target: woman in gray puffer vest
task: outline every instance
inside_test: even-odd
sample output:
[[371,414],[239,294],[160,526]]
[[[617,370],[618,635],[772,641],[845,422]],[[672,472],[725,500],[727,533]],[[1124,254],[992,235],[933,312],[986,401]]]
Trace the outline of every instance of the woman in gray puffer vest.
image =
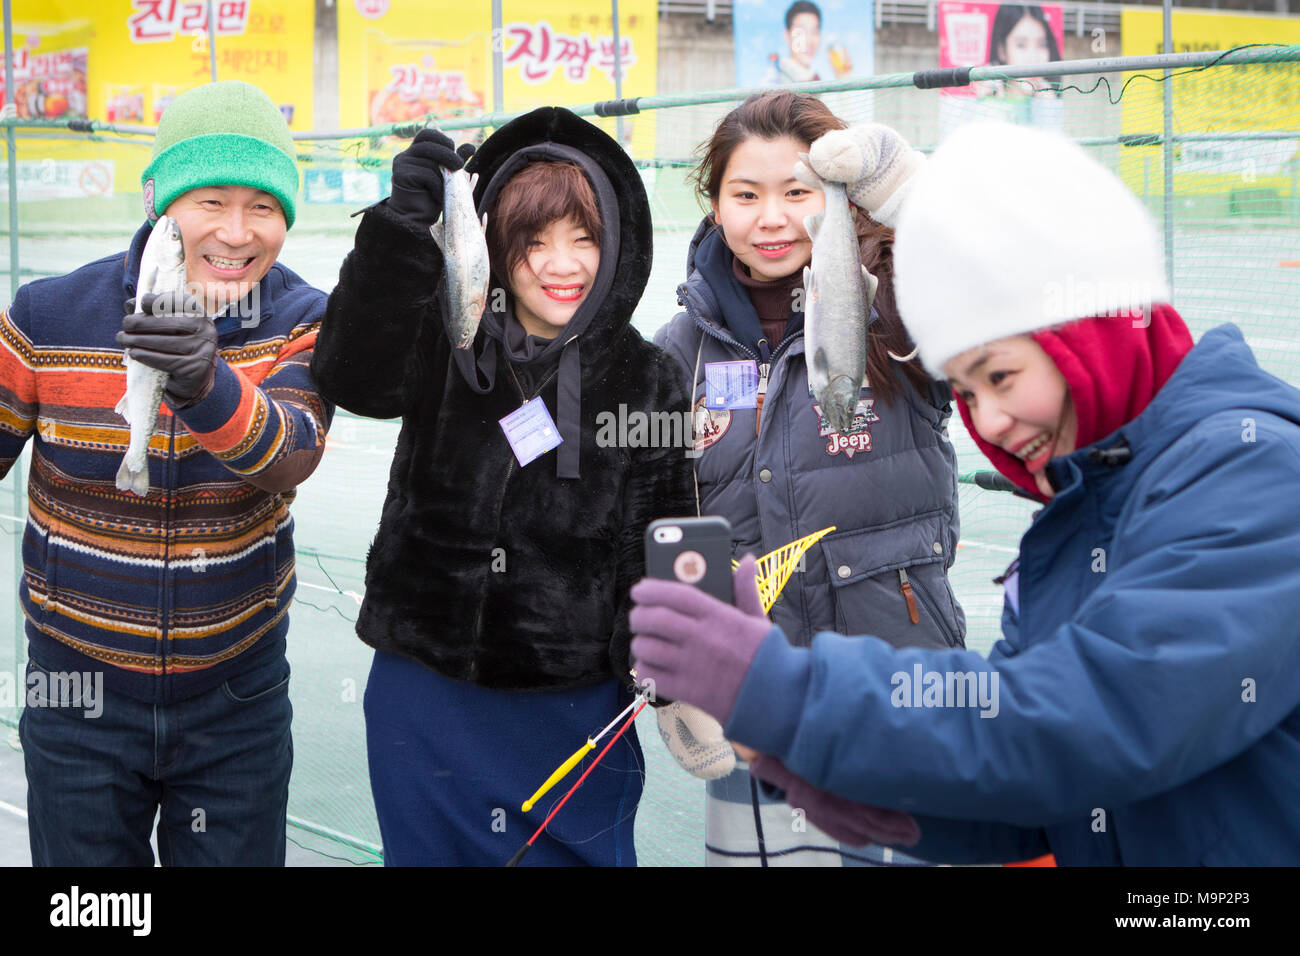
[[[956,458],[946,435],[951,392],[906,357],[912,348],[896,310],[892,277],[892,229],[885,224],[899,204],[895,188],[921,159],[892,131],[878,125],[849,129],[816,97],[786,91],[753,95],[720,122],[693,177],[712,208],[691,242],[687,281],[677,290],[683,309],[655,338],[678,361],[692,388],[698,512],[725,516],[732,524],[735,554],[763,554],[831,525],[836,529],[813,546],[771,610],[771,617],[796,644],[808,645],[819,630],[873,634],[898,646],[964,647],[965,620],[947,579],[958,541]],[[803,219],[824,208],[824,195],[792,178],[791,169],[803,152],[822,179],[850,183],[862,264],[879,279],[868,335],[868,365],[852,427],[845,433],[834,432],[811,394],[804,357],[802,272],[812,253]],[[709,780],[706,820],[707,860],[712,865],[866,865],[918,863],[881,847],[849,848],[804,823],[798,812],[765,797],[740,763],[728,776]],[[676,704],[660,713],[661,731],[676,757],[718,727],[707,716]],[[731,382],[757,379],[757,390],[734,389],[731,408],[706,408],[705,382],[723,382],[729,372]]]

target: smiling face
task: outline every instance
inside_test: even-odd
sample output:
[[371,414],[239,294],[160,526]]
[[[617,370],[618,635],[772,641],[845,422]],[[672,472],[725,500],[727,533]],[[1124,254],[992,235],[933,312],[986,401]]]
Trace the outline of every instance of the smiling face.
[[1034,478],[1040,492],[1049,499],[1055,494],[1044,472],[1051,459],[1074,452],[1078,423],[1065,378],[1045,351],[1029,335],[1019,335],[965,351],[947,362],[942,370],[970,411],[971,420],[982,439],[1019,458]]
[[794,178],[792,171],[800,153],[807,153],[809,146],[788,136],[773,140],[751,137],[742,142],[732,153],[723,174],[718,196],[713,202],[714,215],[728,247],[749,270],[751,277],[759,281],[773,281],[790,275],[811,260],[811,244],[802,219],[824,209],[825,197],[821,191],[811,189]]
[[176,220],[180,227],[185,254],[188,282],[203,287],[207,313],[215,314],[225,307],[241,300],[267,273],[278,257],[287,233],[286,219],[279,202],[268,193],[246,186],[212,186],[190,190],[171,202],[164,214]]
[[529,334],[545,338],[554,338],[569,322],[590,291],[600,264],[600,248],[590,232],[573,218],[554,221],[537,233],[528,244],[525,257],[511,272],[511,290],[515,298],[515,317]]

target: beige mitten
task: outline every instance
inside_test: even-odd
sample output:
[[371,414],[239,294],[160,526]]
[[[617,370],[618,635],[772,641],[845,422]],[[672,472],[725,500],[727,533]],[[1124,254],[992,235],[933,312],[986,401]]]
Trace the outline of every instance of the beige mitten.
[[849,199],[878,222],[891,227],[895,226],[906,194],[914,176],[925,164],[925,156],[914,149],[892,128],[873,123],[842,130],[831,130],[812,143],[809,153],[812,169],[825,180],[846,183]]
[[656,710],[660,736],[671,754],[682,768],[696,777],[707,780],[720,778],[730,773],[735,767],[735,753],[723,735],[721,725],[712,716],[689,704],[676,701]]

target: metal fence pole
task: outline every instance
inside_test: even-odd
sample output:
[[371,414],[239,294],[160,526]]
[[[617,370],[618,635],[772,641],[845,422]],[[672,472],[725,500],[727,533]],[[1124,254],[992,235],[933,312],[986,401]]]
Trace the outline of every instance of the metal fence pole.
[[503,67],[503,53],[504,39],[502,19],[502,0],[492,0],[492,30],[491,37],[493,60],[494,98],[494,112],[499,113],[504,112]]
[[215,32],[216,26],[214,18],[213,0],[206,0],[207,28],[207,34],[210,57],[210,77],[212,82],[216,82],[218,76],[215,43]]
[[[1174,181],[1173,176],[1174,146],[1172,138],[1173,116],[1173,96],[1172,71],[1166,67],[1163,72],[1163,140],[1162,147],[1164,174],[1164,192],[1163,207],[1165,269],[1171,303],[1174,298],[1173,256],[1173,201]],[[1163,54],[1172,54],[1172,0],[1163,0]]]
[[[612,16],[614,72],[615,100],[623,100],[622,85],[622,71],[620,41],[619,11],[618,0],[611,0]],[[624,121],[623,116],[619,115],[616,120],[617,139],[621,147],[624,143]]]
[[[17,158],[15,129],[10,125],[6,131],[7,161],[10,286],[10,302],[16,293],[20,282],[17,194]],[[0,586],[12,588],[16,598],[13,603],[14,651],[15,681],[21,677],[20,665],[25,659],[23,644],[24,625],[20,602],[16,599],[17,577],[21,568],[21,535],[15,535],[13,552],[15,579]],[[4,110],[7,115],[16,113],[14,92],[11,0],[3,0],[4,64],[5,93]],[[16,460],[10,471],[12,486],[13,514],[20,517],[23,513],[20,460]]]

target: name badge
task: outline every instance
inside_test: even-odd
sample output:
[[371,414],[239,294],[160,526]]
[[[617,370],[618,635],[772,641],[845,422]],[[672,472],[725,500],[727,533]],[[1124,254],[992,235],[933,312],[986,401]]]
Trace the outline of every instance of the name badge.
[[759,375],[757,363],[752,360],[706,363],[706,373],[705,404],[708,409],[721,410],[756,408],[758,404]]
[[498,421],[521,467],[560,445],[562,439],[542,399],[538,397],[527,402],[515,411]]

